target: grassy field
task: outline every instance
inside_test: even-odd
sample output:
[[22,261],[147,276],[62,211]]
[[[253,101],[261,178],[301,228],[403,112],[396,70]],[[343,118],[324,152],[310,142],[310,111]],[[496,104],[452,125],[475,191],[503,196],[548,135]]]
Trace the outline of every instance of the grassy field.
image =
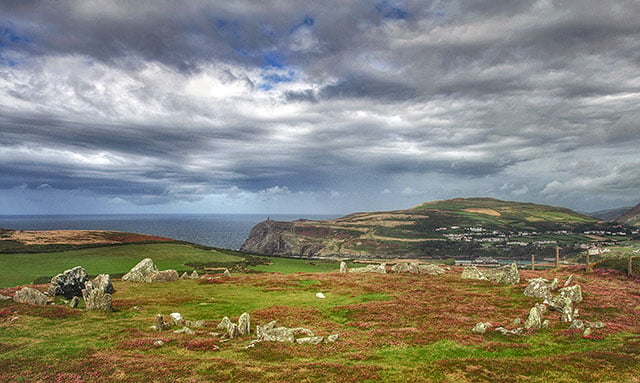
[[84,267],[91,276],[101,273],[120,274],[127,272],[142,259],[149,257],[153,259],[160,270],[167,269],[188,270],[193,269],[184,265],[189,262],[212,263],[224,264],[239,261],[244,258],[223,251],[203,250],[185,244],[167,243],[157,243],[153,244],[125,245],[93,248],[53,253],[0,254],[0,288],[30,283],[39,277],[52,276],[65,270],[79,265]]
[[[280,273],[240,274],[208,280],[183,280],[169,283],[139,284],[115,281],[114,313],[86,312],[59,305],[35,307],[0,301],[0,382],[204,382],[208,381],[259,382],[288,381],[349,382],[383,381],[396,382],[638,382],[640,367],[640,298],[638,282],[614,276],[574,273],[586,299],[579,305],[581,320],[604,321],[607,326],[586,337],[559,321],[557,313],[549,313],[550,327],[528,335],[507,337],[491,331],[483,336],[469,331],[479,320],[508,326],[514,318],[525,319],[529,309],[537,300],[523,295],[524,279],[538,276],[565,279],[570,271],[523,271],[523,285],[509,286],[460,279],[460,267],[440,276],[319,273]],[[263,342],[247,350],[253,336],[222,342],[219,336],[209,334],[224,315],[235,321],[242,312],[249,312],[253,326],[275,320],[282,326],[310,328],[317,335],[340,334],[339,342],[316,345],[301,345]],[[189,320],[206,320],[206,327],[191,335],[150,330],[156,313],[180,312]],[[271,267],[286,272],[305,266],[305,261],[280,262],[276,259]],[[154,340],[164,340],[165,346],[153,347]],[[323,292],[327,299],[316,299],[315,292]]]
[[267,265],[259,265],[250,267],[252,270],[266,272],[277,272],[287,274],[299,272],[313,273],[334,271],[339,269],[339,262],[331,261],[323,261],[286,258],[270,257],[269,259],[271,263]]

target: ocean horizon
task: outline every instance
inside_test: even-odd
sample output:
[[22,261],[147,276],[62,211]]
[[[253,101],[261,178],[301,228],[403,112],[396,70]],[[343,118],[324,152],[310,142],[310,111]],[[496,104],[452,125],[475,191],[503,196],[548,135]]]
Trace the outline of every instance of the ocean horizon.
[[72,215],[0,215],[0,228],[18,230],[104,230],[128,232],[160,236],[219,248],[238,250],[248,235],[250,230],[256,224],[269,218],[281,221],[293,221],[299,219],[328,219],[340,217],[338,215],[298,214],[86,214],[74,214]]

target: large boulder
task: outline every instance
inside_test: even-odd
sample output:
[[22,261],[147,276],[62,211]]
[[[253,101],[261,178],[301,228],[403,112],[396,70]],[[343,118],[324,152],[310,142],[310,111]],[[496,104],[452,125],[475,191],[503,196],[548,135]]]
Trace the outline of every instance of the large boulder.
[[474,265],[471,265],[464,268],[462,273],[461,276],[462,279],[470,279],[485,280],[487,279],[485,275]]
[[417,264],[415,263],[396,263],[392,268],[392,272],[397,273],[406,273],[417,274],[419,273],[419,269]]
[[578,303],[582,302],[583,299],[580,285],[575,285],[567,287],[559,288],[560,296],[564,298],[565,297],[571,299],[572,303]]
[[272,341],[294,343],[297,338],[306,337],[316,337],[311,330],[304,328],[299,328],[275,327],[276,323],[277,322],[273,321],[264,326],[257,326],[256,331],[258,341]]
[[89,276],[84,268],[80,266],[77,266],[71,269],[66,270],[62,273],[55,276],[51,279],[51,283],[48,290],[49,294],[56,296],[61,295],[68,299],[70,299],[75,296],[82,296],[82,291],[85,287],[85,283],[89,280]]
[[145,258],[136,265],[126,274],[122,278],[123,281],[136,282],[162,282],[175,281],[180,278],[176,270],[169,270],[159,271],[158,269],[150,258]]
[[16,292],[13,298],[14,302],[35,305],[48,305],[48,300],[46,295],[38,290],[28,287],[23,287],[22,289]]
[[419,265],[418,266],[418,270],[419,274],[438,275],[444,274],[445,270],[442,268],[434,264],[421,264]]

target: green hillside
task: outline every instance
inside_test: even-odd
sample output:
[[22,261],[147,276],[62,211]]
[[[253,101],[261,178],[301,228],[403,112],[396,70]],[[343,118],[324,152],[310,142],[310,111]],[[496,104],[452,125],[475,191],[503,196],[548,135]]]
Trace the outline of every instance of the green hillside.
[[610,224],[565,208],[484,198],[458,199],[428,202],[406,210],[354,213],[338,219],[323,221],[302,220],[293,222],[264,221],[256,226],[243,246],[241,250],[260,254],[290,256],[333,256],[394,258],[399,257],[420,257],[435,258],[489,256],[508,258],[528,258],[532,253],[543,256],[552,256],[556,246],[562,246],[566,252],[576,251],[576,245],[604,241]]

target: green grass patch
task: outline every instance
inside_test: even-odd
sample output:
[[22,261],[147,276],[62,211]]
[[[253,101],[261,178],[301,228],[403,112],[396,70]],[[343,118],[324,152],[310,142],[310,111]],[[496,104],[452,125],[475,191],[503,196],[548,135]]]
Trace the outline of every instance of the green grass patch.
[[127,272],[141,260],[148,257],[153,259],[159,269],[185,269],[185,263],[193,262],[220,263],[240,262],[244,258],[220,251],[199,249],[186,244],[165,243],[122,245],[52,253],[6,254],[0,254],[0,288],[32,283],[38,277],[49,277],[75,266],[83,266],[91,276],[102,273],[119,274]]
[[269,259],[271,263],[267,265],[250,266],[249,268],[252,270],[264,272],[276,272],[286,274],[301,272],[308,273],[329,272],[339,269],[339,263],[334,261],[324,261],[304,259],[283,258],[275,257],[264,257]]

